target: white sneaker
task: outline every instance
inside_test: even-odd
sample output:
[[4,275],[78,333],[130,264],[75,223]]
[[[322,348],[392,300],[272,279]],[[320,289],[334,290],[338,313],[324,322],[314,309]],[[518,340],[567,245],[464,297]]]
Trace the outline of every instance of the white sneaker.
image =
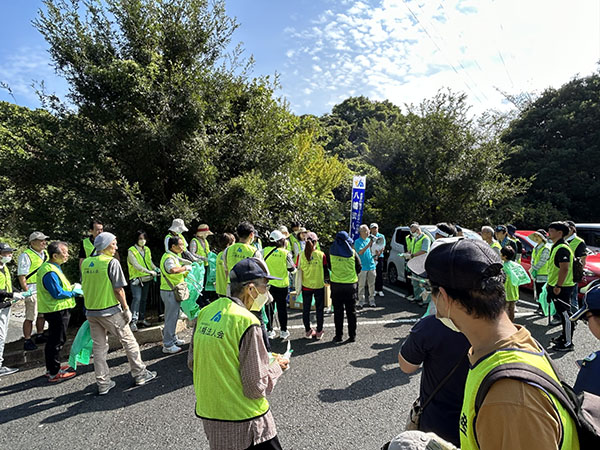
[[281,331],[280,334],[280,338],[284,340],[289,338],[290,334],[290,332],[288,331]]
[[181,347],[180,347],[176,345],[173,345],[169,347],[165,347],[163,346],[162,352],[166,354],[174,354],[179,352],[182,350]]
[[184,340],[179,339],[177,338],[175,342],[176,347],[177,346],[181,346],[185,344]]
[[381,297],[385,296],[384,295],[384,292],[383,291],[379,291],[378,295]]
[[276,336],[276,332],[273,330],[270,331],[269,330],[267,334],[269,339],[274,339]]
[[145,385],[148,382],[152,380],[157,377],[157,372],[155,371],[149,371],[147,370],[135,379],[135,384],[139,386]]

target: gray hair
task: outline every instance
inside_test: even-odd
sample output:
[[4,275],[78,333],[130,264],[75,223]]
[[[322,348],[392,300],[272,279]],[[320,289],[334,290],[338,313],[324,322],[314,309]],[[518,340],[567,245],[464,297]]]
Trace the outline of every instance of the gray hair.
[[363,230],[367,232],[371,232],[370,231],[369,227],[365,224],[361,224],[363,225],[360,225],[359,230]]
[[264,278],[257,278],[259,279],[255,279],[247,281],[241,282],[233,280],[230,281],[230,285],[229,285],[231,296],[240,298],[239,297],[243,292],[245,286],[251,283],[258,284]]
[[494,229],[490,226],[484,226],[481,228],[481,232],[484,233],[489,233],[493,235],[494,233]]
[[56,254],[60,254],[60,246],[64,246],[68,248],[68,244],[66,242],[62,241],[54,241],[49,244],[47,248],[48,256],[49,254],[50,259],[52,259],[53,255]]

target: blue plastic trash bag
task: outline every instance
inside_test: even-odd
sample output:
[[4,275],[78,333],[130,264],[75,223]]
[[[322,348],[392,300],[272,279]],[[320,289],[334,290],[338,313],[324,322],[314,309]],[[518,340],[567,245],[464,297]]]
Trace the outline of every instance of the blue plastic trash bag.
[[88,321],[86,320],[79,329],[73,341],[70,352],[69,359],[69,366],[75,369],[78,363],[80,364],[87,365],[90,363],[90,358],[92,354],[93,344],[90,332],[90,326]]

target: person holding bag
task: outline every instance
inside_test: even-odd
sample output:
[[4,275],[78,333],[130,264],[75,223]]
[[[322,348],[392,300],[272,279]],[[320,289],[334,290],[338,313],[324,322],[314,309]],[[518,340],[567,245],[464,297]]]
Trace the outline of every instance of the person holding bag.
[[180,257],[184,250],[184,243],[182,239],[178,237],[171,237],[168,241],[168,246],[169,250],[162,256],[160,264],[161,276],[160,294],[165,308],[165,314],[164,312],[165,323],[163,331],[163,353],[170,354],[178,353],[182,350],[180,346],[184,344],[184,341],[179,339],[176,334],[177,321],[179,317],[180,306],[179,303],[189,297],[189,293],[184,278],[191,269],[191,265],[182,265]]

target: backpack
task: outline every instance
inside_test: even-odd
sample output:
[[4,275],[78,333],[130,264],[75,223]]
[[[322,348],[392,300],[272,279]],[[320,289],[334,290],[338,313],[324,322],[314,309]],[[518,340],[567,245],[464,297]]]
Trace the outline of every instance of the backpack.
[[574,257],[573,260],[573,281],[575,282],[579,282],[583,280],[584,274],[584,265],[581,260],[580,258]]
[[[500,379],[511,378],[536,386],[542,390],[555,396],[561,404],[569,413],[575,422],[581,450],[596,450],[600,448],[600,396],[585,392],[578,394],[558,376],[561,381],[559,383],[543,371],[526,363],[508,363],[499,366],[490,371],[481,383],[475,399],[475,414],[477,415],[487,393],[493,384]],[[544,354],[557,375],[558,371],[550,358],[544,350]]]

